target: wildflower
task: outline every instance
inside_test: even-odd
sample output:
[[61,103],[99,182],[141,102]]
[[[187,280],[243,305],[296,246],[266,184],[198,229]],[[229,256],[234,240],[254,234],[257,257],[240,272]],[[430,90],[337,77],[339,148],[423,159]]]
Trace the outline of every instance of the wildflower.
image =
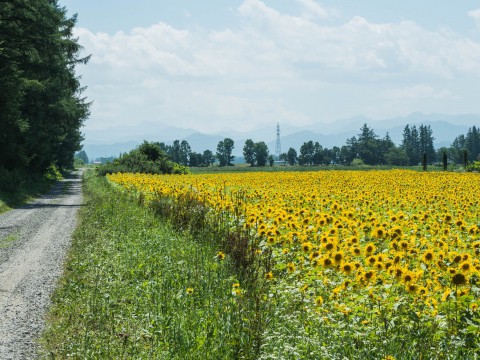
[[301,244],[303,252],[308,253],[312,250],[313,246],[311,242],[305,242]]
[[375,252],[376,248],[376,246],[372,243],[370,242],[366,244],[365,248],[365,252],[366,256],[370,256],[371,254]]
[[355,256],[360,256],[361,252],[360,248],[356,247],[354,247],[352,251]]
[[454,285],[462,285],[466,284],[467,280],[464,274],[460,273],[456,273],[452,278],[452,280],[451,280]]
[[194,291],[194,289],[190,287],[186,289],[187,296],[188,295],[192,295]]
[[370,266],[374,266],[374,265],[377,260],[375,256],[370,256],[369,258],[368,256],[367,262]]
[[269,272],[265,274],[265,279],[268,280],[272,280],[273,278],[273,273],[271,272]]
[[333,257],[335,262],[335,263],[339,264],[342,260],[344,256],[343,252],[339,251],[341,252],[336,252]]
[[219,251],[216,256],[217,259],[221,261],[224,260],[225,256],[225,254],[223,252]]
[[373,281],[375,278],[375,271],[370,270],[366,272],[365,272],[364,276],[367,281]]
[[473,264],[469,261],[465,261],[459,265],[459,267],[460,271],[464,274],[467,274],[474,270]]
[[448,289],[446,290],[445,290],[443,294],[441,299],[443,303],[444,302],[447,300],[451,293],[451,291],[452,290]]
[[406,288],[407,292],[411,294],[415,294],[418,290],[418,286],[416,284],[412,283],[408,283],[406,286]]
[[335,246],[335,244],[336,243],[329,241],[324,244],[324,248],[328,251],[330,251],[334,250]]
[[428,250],[423,254],[422,260],[426,263],[433,261],[435,256],[433,251],[432,250]]
[[295,270],[295,264],[291,262],[290,261],[287,265],[287,268],[289,272],[294,272]]
[[324,301],[323,297],[321,296],[317,296],[315,300],[315,304],[318,306],[319,306],[323,305]]
[[422,296],[424,296],[428,295],[428,289],[424,286],[419,286],[417,290],[417,293]]
[[327,268],[333,265],[333,261],[328,257],[326,257],[322,259],[322,263],[323,267]]
[[232,295],[236,296],[240,296],[242,293],[242,289],[241,291],[240,285],[239,283],[236,283],[232,284]]
[[343,263],[341,266],[341,270],[346,274],[348,275],[349,274],[353,271],[353,265],[350,263]]
[[378,227],[374,229],[372,233],[372,237],[377,238],[383,238],[386,234],[386,233],[385,229],[381,227]]

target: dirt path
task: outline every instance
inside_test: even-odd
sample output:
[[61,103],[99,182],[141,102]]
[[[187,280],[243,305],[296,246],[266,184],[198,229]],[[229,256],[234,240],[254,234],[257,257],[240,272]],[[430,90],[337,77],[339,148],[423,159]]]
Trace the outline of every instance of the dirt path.
[[82,203],[81,184],[81,172],[74,172],[70,177],[59,182],[50,193],[23,207],[0,215],[0,359],[36,359],[36,340],[43,328],[45,314],[50,302],[49,298],[63,269],[64,258],[70,244],[72,233],[76,225],[76,214]]

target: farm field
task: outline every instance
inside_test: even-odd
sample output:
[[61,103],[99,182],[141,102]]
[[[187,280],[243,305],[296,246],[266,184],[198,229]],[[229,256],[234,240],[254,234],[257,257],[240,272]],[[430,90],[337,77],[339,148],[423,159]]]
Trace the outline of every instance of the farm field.
[[[480,351],[479,277],[480,273],[480,216],[479,207],[480,181],[478,174],[443,172],[424,173],[404,170],[385,171],[342,171],[206,174],[175,176],[160,176],[133,174],[108,175],[110,182],[123,189],[185,229],[198,232],[200,228],[223,229],[222,236],[231,240],[212,239],[218,249],[218,256],[244,270],[251,264],[263,264],[255,268],[256,286],[262,288],[265,315],[261,323],[261,345],[256,358],[394,359],[438,359],[477,358]],[[251,299],[253,289],[239,281],[232,290],[239,298]]]

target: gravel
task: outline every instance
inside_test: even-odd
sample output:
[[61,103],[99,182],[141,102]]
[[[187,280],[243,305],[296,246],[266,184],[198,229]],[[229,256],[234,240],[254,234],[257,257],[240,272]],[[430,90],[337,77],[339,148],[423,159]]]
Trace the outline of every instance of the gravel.
[[37,346],[36,341],[44,327],[44,318],[50,303],[50,297],[63,270],[64,260],[71,241],[71,236],[77,224],[77,211],[82,206],[81,171],[71,173],[70,177],[58,182],[50,193],[22,207],[0,215],[0,359],[37,359]]

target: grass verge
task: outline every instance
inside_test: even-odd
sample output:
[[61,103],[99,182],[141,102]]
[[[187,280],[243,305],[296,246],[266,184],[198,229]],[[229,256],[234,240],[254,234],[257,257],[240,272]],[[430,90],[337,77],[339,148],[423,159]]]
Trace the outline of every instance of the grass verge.
[[31,179],[27,182],[23,183],[18,189],[12,190],[0,190],[0,214],[22,205],[26,203],[36,197],[47,192],[51,187],[53,185],[54,181],[42,177],[38,177],[40,178]]
[[184,233],[180,234],[163,222],[150,210],[128,196],[112,189],[105,179],[94,176],[92,172],[86,172],[84,184],[85,206],[81,209],[79,226],[74,235],[64,277],[53,297],[53,302],[46,329],[41,340],[43,358],[162,359],[218,359],[255,358],[259,330],[251,303],[245,299],[247,291],[232,270],[230,257],[218,252],[217,244]]

